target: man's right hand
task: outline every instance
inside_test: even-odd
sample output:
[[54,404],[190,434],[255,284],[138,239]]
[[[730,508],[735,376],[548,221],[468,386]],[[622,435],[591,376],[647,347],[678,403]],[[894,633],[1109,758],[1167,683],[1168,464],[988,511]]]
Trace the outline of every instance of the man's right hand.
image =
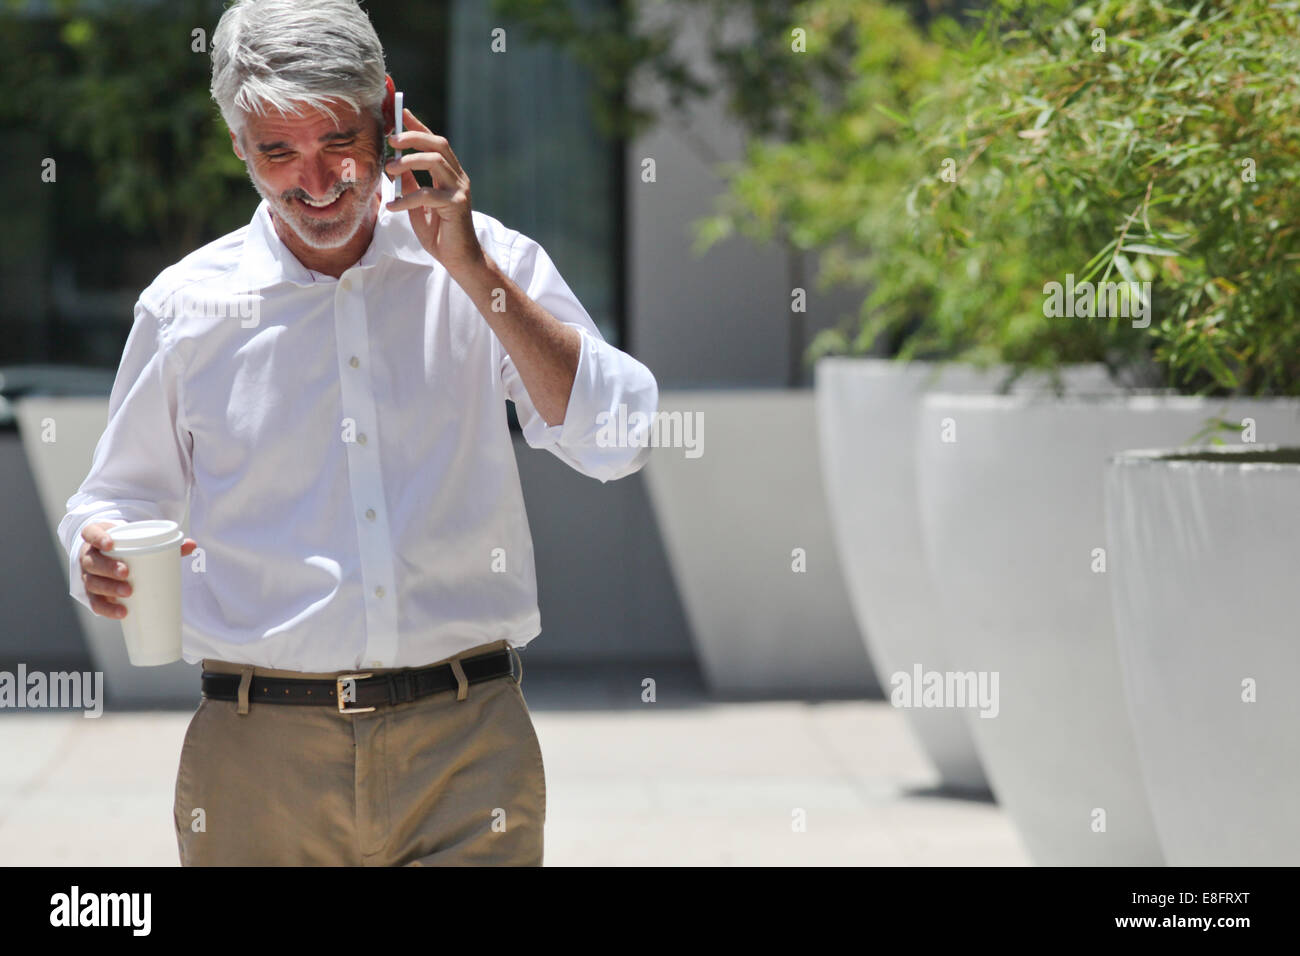
[[[93,612],[102,616],[119,619],[126,615],[127,609],[117,599],[131,593],[127,565],[120,560],[103,553],[112,548],[111,532],[115,525],[111,522],[92,522],[83,529],[82,534],[84,541],[79,559],[83,581]],[[189,554],[198,546],[193,539],[185,538],[180,549],[182,557]]]

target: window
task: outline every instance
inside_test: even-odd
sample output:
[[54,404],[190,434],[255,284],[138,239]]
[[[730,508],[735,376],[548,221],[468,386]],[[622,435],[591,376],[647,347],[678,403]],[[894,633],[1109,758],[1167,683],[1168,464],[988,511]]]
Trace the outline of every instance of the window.
[[[493,15],[491,5],[479,0],[456,0],[452,3],[448,57],[448,138],[472,181],[474,207],[541,243],[609,343],[621,346],[624,339],[621,145],[601,135],[590,112],[591,83],[583,67],[549,46],[527,43],[522,30]],[[493,30],[504,29],[505,52],[493,52]]]

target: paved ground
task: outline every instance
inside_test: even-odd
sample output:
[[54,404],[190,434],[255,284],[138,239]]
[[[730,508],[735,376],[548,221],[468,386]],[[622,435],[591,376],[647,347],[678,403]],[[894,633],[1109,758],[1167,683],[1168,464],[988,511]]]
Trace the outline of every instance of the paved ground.
[[[549,790],[546,865],[1026,865],[1027,859],[1006,817],[991,803],[934,794],[932,773],[913,743],[898,712],[882,701],[712,701],[686,681],[660,681],[660,688],[688,688],[649,704],[639,701],[639,685],[598,683],[526,669],[524,686],[542,747]],[[171,823],[172,791],[181,742],[190,714],[176,711],[105,713],[98,721],[67,713],[8,711],[0,720],[0,864],[175,865],[178,861]],[[806,832],[792,831],[793,809],[806,810]]]

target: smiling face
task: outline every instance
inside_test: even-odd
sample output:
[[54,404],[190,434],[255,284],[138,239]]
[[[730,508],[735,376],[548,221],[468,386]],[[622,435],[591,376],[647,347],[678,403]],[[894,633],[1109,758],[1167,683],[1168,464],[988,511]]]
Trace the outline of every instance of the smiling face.
[[301,116],[246,114],[241,137],[231,134],[236,154],[245,161],[254,187],[268,203],[282,237],[291,247],[295,245],[279,226],[283,223],[306,248],[319,251],[340,249],[356,238],[363,227],[372,230],[378,210],[377,186],[381,170],[382,149],[378,125],[371,116],[332,102],[337,121],[316,109],[306,109]]

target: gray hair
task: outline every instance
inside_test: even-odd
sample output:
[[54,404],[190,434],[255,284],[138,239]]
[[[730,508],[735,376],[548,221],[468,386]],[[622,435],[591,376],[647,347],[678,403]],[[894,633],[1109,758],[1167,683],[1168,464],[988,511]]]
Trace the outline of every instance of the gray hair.
[[228,127],[242,138],[243,112],[265,115],[272,109],[286,115],[300,115],[303,107],[316,108],[337,121],[337,115],[329,106],[329,101],[339,101],[362,113],[368,111],[380,124],[386,89],[383,48],[368,17],[355,0],[237,0],[223,12],[212,38],[213,73],[210,90]]

